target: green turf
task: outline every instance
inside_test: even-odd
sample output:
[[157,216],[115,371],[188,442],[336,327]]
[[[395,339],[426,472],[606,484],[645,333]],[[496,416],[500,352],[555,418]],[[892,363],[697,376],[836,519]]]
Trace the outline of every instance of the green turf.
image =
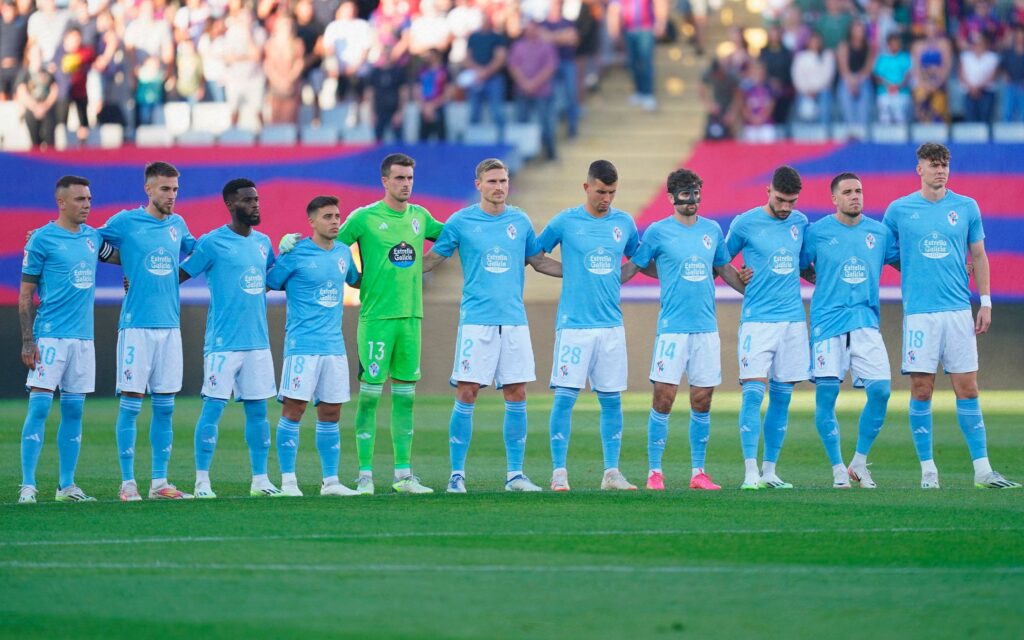
[[[918,490],[919,473],[906,422],[906,396],[894,395],[890,417],[872,456],[878,491],[836,491],[812,421],[812,396],[798,392],[778,473],[798,487],[788,492],[739,492],[742,473],[736,424],[737,395],[716,397],[708,469],[726,490],[710,494],[684,490],[689,468],[685,410],[673,417],[665,466],[669,492],[599,493],[600,463],[596,400],[587,393],[578,403],[570,459],[571,494],[509,495],[502,491],[504,455],[500,434],[501,404],[492,392],[481,397],[468,467],[469,496],[396,496],[382,493],[390,474],[390,438],[378,437],[378,496],[328,500],[315,495],[319,470],[310,420],[303,431],[298,474],[307,499],[248,499],[248,462],[238,405],[227,410],[212,474],[218,501],[118,503],[117,458],[113,440],[114,400],[90,398],[78,483],[101,500],[96,504],[55,504],[57,406],[52,413],[39,473],[40,505],[15,506],[19,437],[25,402],[0,402],[0,636],[23,638],[287,638],[747,638],[751,637],[1020,638],[1024,624],[1020,601],[1024,588],[1024,491],[976,491],[965,446],[945,391],[936,403],[936,457],[944,487],[935,493]],[[988,393],[983,399],[991,459],[1010,478],[1024,478],[1020,425],[1024,393]],[[447,475],[447,426],[450,398],[419,398],[414,467],[425,483],[441,490]],[[627,395],[622,470],[636,483],[646,475],[646,396]],[[546,433],[549,395],[532,398],[526,472],[544,487],[550,472]],[[192,487],[192,428],[200,406],[195,399],[180,399],[176,415],[177,447],[170,479]],[[839,401],[845,453],[851,455],[861,394],[846,391]],[[355,476],[350,409],[343,414],[342,478]],[[148,478],[148,401],[143,411],[137,477]]]

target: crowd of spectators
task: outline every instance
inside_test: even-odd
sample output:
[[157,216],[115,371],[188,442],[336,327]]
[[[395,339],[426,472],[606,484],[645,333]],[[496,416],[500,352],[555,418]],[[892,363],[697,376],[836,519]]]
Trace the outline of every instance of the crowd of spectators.
[[[371,126],[377,139],[402,139],[406,106],[414,102],[419,107],[421,140],[445,139],[445,107],[453,99],[468,99],[473,124],[488,116],[504,140],[507,102],[516,102],[518,119],[540,122],[544,152],[553,159],[559,117],[564,119],[568,136],[577,135],[581,97],[594,83],[608,0],[143,0],[0,0],[0,101],[13,100],[21,103],[34,146],[53,146],[57,124],[69,125],[69,112],[77,115],[78,128],[68,128],[68,137],[88,138],[90,126],[116,122],[128,128],[154,123],[160,106],[170,101],[227,103],[235,125],[254,129],[268,123],[298,123],[301,104],[312,108],[314,125],[324,109],[347,103],[347,126]],[[653,0],[610,0],[615,5]]]
[[1024,121],[1024,0],[815,0],[777,0],[766,4],[765,28],[756,30],[760,46],[751,46],[748,36],[756,34],[735,26],[702,78],[701,97],[708,111],[707,138],[741,137],[752,142],[772,142],[788,124],[809,123],[833,127],[841,123],[851,136],[864,135],[871,124]]

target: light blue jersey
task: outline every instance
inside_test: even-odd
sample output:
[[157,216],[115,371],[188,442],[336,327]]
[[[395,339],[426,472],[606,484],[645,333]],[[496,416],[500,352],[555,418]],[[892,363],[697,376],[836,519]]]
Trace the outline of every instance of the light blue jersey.
[[94,319],[95,278],[99,250],[103,243],[100,232],[82,223],[78,233],[71,233],[52,221],[32,234],[26,246],[22,268],[22,274],[39,277],[38,292],[40,301],[33,328],[35,338],[69,338],[89,340],[94,339]]
[[464,276],[464,283],[460,311],[460,324],[487,325],[526,325],[527,321],[523,300],[526,258],[541,253],[541,248],[529,219],[521,209],[509,205],[498,215],[489,214],[476,204],[456,212],[447,222],[432,250],[439,255],[450,257],[458,248]]
[[795,210],[784,220],[777,219],[762,207],[756,207],[736,217],[731,223],[726,240],[728,251],[733,258],[742,251],[744,264],[754,270],[753,278],[746,286],[742,308],[742,322],[802,322],[806,319],[800,293],[799,261],[804,232],[808,224],[807,216]]
[[335,242],[332,250],[326,251],[307,238],[300,241],[291,252],[281,256],[267,274],[267,285],[270,289],[287,291],[287,318],[285,332],[284,355],[346,355],[345,346],[341,331],[344,303],[344,283],[355,285],[359,280],[359,273],[353,263],[350,248],[339,242]]
[[253,229],[249,236],[241,236],[225,225],[202,236],[196,244],[192,253],[181,263],[181,269],[193,277],[205,272],[211,296],[205,336],[204,353],[269,349],[266,310],[266,293],[265,284],[267,271],[275,262],[269,237]]
[[632,258],[639,244],[639,235],[633,218],[622,210],[612,209],[603,217],[592,216],[583,205],[563,211],[557,215],[540,234],[539,241],[543,251],[550,252],[560,244],[563,273],[563,284],[558,311],[556,328],[603,328],[623,325],[620,305],[620,280],[622,257]]
[[122,305],[119,328],[179,328],[180,322],[178,268],[181,255],[191,253],[196,242],[180,215],[174,214],[160,221],[141,208],[122,211],[110,218],[99,230],[104,239],[120,251],[122,268],[131,285]]
[[899,258],[893,235],[882,222],[862,216],[858,225],[850,227],[839,222],[833,214],[809,226],[804,240],[800,263],[801,271],[813,264],[815,268],[816,283],[811,302],[811,343],[844,334],[859,328],[879,328],[879,281],[884,264],[896,262]]
[[645,232],[641,243],[632,260],[639,267],[646,268],[652,261],[656,263],[660,284],[660,309],[657,333],[700,333],[717,331],[715,297],[714,268],[726,265],[730,259],[719,223],[699,216],[692,227],[687,227],[672,216],[652,224]]
[[970,309],[969,276],[965,266],[970,244],[983,240],[985,236],[979,209],[976,201],[948,190],[944,198],[933,204],[917,192],[896,200],[886,210],[883,221],[894,234],[900,249],[901,287],[905,315]]

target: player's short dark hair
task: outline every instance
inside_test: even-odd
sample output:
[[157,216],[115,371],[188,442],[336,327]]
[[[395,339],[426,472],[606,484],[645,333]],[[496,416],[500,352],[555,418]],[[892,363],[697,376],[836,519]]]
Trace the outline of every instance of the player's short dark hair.
[[851,172],[844,172],[835,176],[832,180],[830,186],[830,190],[833,194],[836,192],[841,182],[845,180],[855,180],[860,181],[859,176]]
[[314,197],[308,204],[306,208],[307,216],[310,217],[322,208],[329,206],[338,206],[339,202],[338,197],[322,195]]
[[496,169],[502,169],[508,172],[508,167],[502,160],[495,158],[487,158],[479,163],[476,167],[475,172],[476,178],[480,179],[484,173]]
[[402,153],[393,153],[395,154],[390,154],[383,159],[381,166],[381,177],[388,177],[390,174],[391,167],[395,165],[409,167],[415,167],[415,160],[411,157]]
[[65,189],[73,185],[88,186],[90,185],[90,181],[86,178],[72,175],[65,175],[58,179],[55,185],[55,192],[59,192],[60,190]]
[[799,174],[794,168],[784,165],[779,167],[774,171],[771,184],[775,191],[786,194],[793,195],[799,194],[802,189],[802,182]]
[[180,173],[174,166],[169,163],[161,161],[155,161],[146,165],[144,172],[144,177],[146,181],[155,177],[179,177]]
[[948,148],[941,144],[932,142],[928,142],[919,146],[916,152],[917,160],[933,161],[945,164],[949,164],[950,160],[950,152]]
[[237,194],[238,191],[245,188],[255,188],[256,186],[254,182],[246,178],[237,178],[231,180],[225,184],[222,191],[222,195],[225,202]]
[[701,189],[703,182],[699,175],[688,169],[682,168],[670,173],[667,179],[667,192],[674,195],[684,188],[694,188]]
[[590,181],[598,180],[607,185],[617,184],[618,180],[618,175],[617,170],[613,164],[606,160],[596,160],[589,166],[587,179]]

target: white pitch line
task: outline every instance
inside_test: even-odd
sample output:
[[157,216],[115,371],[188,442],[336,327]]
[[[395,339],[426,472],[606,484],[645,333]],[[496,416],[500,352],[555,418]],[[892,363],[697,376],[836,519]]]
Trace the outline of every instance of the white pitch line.
[[975,574],[996,575],[1024,575],[1024,566],[986,567],[836,567],[796,565],[742,566],[637,566],[607,565],[463,565],[399,564],[315,564],[199,563],[152,562],[144,563],[114,562],[64,562],[0,561],[0,570],[78,570],[101,571],[184,571],[188,572],[209,571],[239,571],[259,573],[274,572],[303,573],[328,573],[332,575],[347,573],[522,573],[534,574],[597,573],[647,575],[708,574],[743,574],[830,575],[834,574],[893,575]]
[[791,534],[804,535],[827,534],[907,534],[969,532],[1021,532],[1024,527],[898,527],[894,528],[854,528],[840,529],[810,528],[710,529],[706,528],[650,530],[540,531],[535,530],[490,532],[446,531],[341,533],[247,536],[164,536],[131,538],[0,541],[0,547],[138,545],[149,544],[295,541],[334,541],[388,539],[499,537],[508,538],[531,537],[648,537],[698,535],[746,536]]

